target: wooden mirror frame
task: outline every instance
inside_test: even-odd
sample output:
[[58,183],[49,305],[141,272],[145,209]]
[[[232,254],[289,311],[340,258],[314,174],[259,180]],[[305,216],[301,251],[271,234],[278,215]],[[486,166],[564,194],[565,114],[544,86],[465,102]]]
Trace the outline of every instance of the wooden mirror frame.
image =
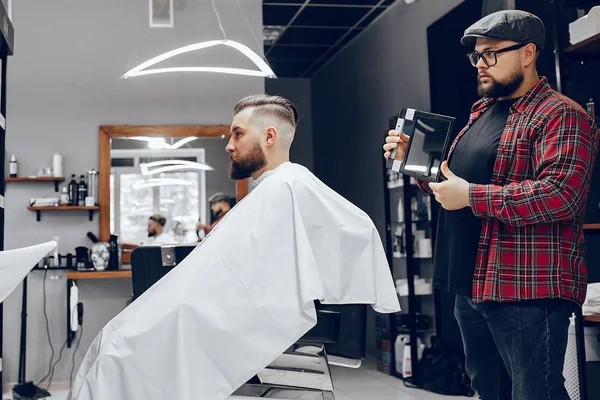
[[[98,179],[99,209],[99,239],[104,242],[109,241],[110,231],[110,203],[111,139],[136,136],[163,137],[169,137],[178,138],[194,136],[204,138],[213,138],[230,137],[229,126],[125,126],[100,126],[99,131],[99,175]],[[248,192],[248,179],[236,180],[236,196],[238,203]]]

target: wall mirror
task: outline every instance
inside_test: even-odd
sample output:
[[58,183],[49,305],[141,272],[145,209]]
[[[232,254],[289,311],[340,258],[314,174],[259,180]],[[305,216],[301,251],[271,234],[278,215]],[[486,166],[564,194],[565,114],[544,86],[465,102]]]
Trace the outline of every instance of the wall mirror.
[[[229,157],[225,149],[230,135],[228,126],[100,126],[99,175],[99,199],[100,240],[107,242],[111,233],[117,234],[122,243],[141,245],[147,237],[147,226],[149,217],[157,212],[168,218],[164,229],[181,244],[197,241],[195,225],[198,220],[204,223],[211,223],[211,215],[208,200],[214,193],[225,193],[239,201],[248,193],[248,180],[235,181],[228,177]],[[124,261],[127,262],[128,254],[124,254]]]

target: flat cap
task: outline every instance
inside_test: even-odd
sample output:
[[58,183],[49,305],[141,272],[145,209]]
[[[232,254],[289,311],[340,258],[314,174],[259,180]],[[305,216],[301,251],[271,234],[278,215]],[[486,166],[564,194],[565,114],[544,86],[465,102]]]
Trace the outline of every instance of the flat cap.
[[518,43],[534,43],[540,51],[543,49],[545,40],[545,28],[541,19],[533,14],[519,10],[505,10],[490,14],[482,18],[466,29],[460,43],[466,46],[474,46],[477,38],[485,38],[497,40],[507,40],[514,41]]
[[215,194],[211,196],[208,200],[209,204],[213,204],[221,201],[230,202],[231,198],[230,196],[224,193],[215,193]]

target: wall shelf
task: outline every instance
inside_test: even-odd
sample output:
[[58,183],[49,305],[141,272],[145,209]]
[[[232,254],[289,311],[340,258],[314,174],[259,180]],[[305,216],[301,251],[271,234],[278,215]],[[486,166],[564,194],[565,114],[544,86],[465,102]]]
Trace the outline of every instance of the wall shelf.
[[59,183],[65,181],[65,177],[6,177],[4,182],[54,182],[55,188],[55,192],[59,192]]
[[67,274],[67,279],[71,280],[90,279],[102,279],[125,278],[132,278],[132,270],[106,270],[104,271],[69,271]]
[[31,211],[35,211],[36,213],[38,223],[41,219],[41,212],[44,211],[88,211],[89,215],[89,220],[92,221],[94,211],[99,211],[99,206],[84,207],[82,206],[28,206],[27,209]]
[[600,55],[600,33],[599,33],[587,39],[573,45],[565,49],[565,54],[580,55]]

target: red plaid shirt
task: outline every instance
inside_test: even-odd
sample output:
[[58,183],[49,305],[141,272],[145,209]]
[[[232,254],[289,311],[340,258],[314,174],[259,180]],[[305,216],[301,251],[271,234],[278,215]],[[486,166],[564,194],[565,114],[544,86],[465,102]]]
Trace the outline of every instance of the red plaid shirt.
[[[493,301],[504,302],[543,298],[564,298],[582,304],[586,294],[586,267],[584,257],[584,243],[583,222],[594,162],[598,148],[599,132],[591,119],[577,103],[553,90],[548,84],[546,78],[541,78],[537,84],[513,105],[499,143],[491,185],[470,184],[469,196],[471,209],[475,215],[483,220],[473,281],[473,302]],[[496,99],[483,99],[474,104],[467,126],[459,134],[449,150],[449,160],[460,136],[494,103]],[[430,192],[427,183],[420,183],[421,188]]]

